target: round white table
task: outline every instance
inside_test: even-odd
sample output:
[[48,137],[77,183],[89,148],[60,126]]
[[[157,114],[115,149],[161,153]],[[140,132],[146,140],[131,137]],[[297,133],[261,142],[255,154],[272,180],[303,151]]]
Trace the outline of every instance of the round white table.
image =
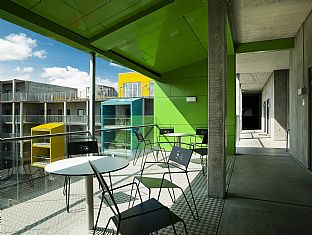
[[177,146],[181,146],[181,137],[191,136],[195,135],[191,133],[167,133],[165,134],[164,135],[164,136],[171,137],[175,137],[176,139],[176,141],[175,141],[177,145]]
[[112,186],[111,176],[110,173],[116,171],[120,170],[128,166],[130,164],[127,160],[119,158],[104,156],[88,156],[82,157],[70,158],[62,160],[57,161],[49,164],[45,167],[45,171],[49,173],[66,176],[86,176],[85,180],[86,194],[86,205],[87,223],[88,229],[93,228],[94,223],[93,218],[94,213],[93,192],[93,187],[92,180],[92,176],[94,173],[88,161],[90,161],[96,166],[100,173],[109,173],[109,177],[111,185]]
[[60,175],[69,176],[84,176],[93,175],[94,173],[88,161],[91,161],[97,168],[101,173],[109,173],[120,170],[128,166],[129,162],[124,159],[106,156],[85,156],[87,157],[82,157],[70,158],[62,160],[57,161],[49,164],[45,167],[45,171],[49,173]]

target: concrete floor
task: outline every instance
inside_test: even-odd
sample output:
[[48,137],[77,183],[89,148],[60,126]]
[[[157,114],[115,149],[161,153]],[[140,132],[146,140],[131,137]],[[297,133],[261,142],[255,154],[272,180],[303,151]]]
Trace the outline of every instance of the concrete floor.
[[[207,198],[207,178],[203,176],[198,158],[192,158],[190,165],[192,185],[195,195],[201,220],[195,221],[192,217],[182,197],[173,205],[167,193],[161,197],[161,202],[168,206],[185,220],[190,235],[213,234],[236,234],[240,235],[265,234],[312,234],[312,174],[286,153],[284,148],[278,148],[278,143],[276,148],[262,148],[249,146],[251,154],[237,155],[233,157],[227,157],[227,196],[226,200]],[[52,178],[45,178],[44,182],[35,181],[33,186],[25,183],[23,194],[35,188],[45,188],[44,192],[20,203],[1,210],[1,234],[91,234],[85,229],[85,204],[84,181],[79,179],[72,184],[70,213],[66,213],[64,198],[62,194],[62,184],[63,180],[53,176]],[[113,175],[113,181],[114,185],[131,182],[132,178],[140,172],[139,166],[134,166],[130,164],[127,168]],[[127,205],[129,190],[117,192],[116,197],[121,209],[125,209]],[[108,208],[105,208],[101,214],[98,235],[111,213]],[[100,193],[96,180],[94,180],[95,213],[97,212],[100,200]],[[154,166],[148,169],[148,174],[155,175],[162,171],[160,166]],[[190,197],[185,179],[178,177],[173,179],[180,183]],[[158,234],[172,234],[172,230],[168,228]],[[178,227],[179,234],[183,234],[182,227]],[[147,196],[143,189],[143,197]],[[269,144],[274,146],[274,142]]]
[[218,235],[231,234],[247,235],[254,234],[312,234],[312,174],[284,151],[278,148],[279,143],[277,143],[275,148],[263,148],[256,147],[247,150],[252,154],[246,155],[236,155],[235,162],[231,177],[218,231]]
[[240,138],[236,146],[236,154],[242,154],[259,155],[282,156],[288,156],[287,150],[286,145],[287,147],[287,142],[285,141],[276,141],[274,140],[268,135],[264,132],[260,130],[243,130],[240,135]]

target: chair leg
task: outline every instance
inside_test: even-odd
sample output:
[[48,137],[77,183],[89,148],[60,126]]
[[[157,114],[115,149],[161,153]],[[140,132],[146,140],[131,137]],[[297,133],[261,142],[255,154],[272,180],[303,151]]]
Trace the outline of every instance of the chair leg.
[[203,157],[201,154],[200,157],[201,163],[203,175],[205,176],[204,166]]
[[185,234],[187,235],[188,234],[186,224],[184,221],[184,220],[181,219],[181,221],[183,224],[185,230]]
[[[111,218],[110,218],[107,223],[103,233],[103,235],[105,234],[109,224],[111,220]],[[94,229],[93,235],[95,234],[96,226]]]
[[145,156],[145,146],[142,153],[141,169],[142,171],[143,165],[146,160],[144,162],[144,156],[147,160],[147,156]]
[[118,235],[119,234],[120,226],[120,221],[118,221],[117,229],[117,233],[116,234]]
[[109,173],[109,177],[111,188],[111,192],[113,195],[113,186],[111,177],[111,173],[109,171],[108,175]]
[[[188,175],[189,174],[186,174],[189,186],[189,187],[191,194],[194,205],[197,218],[197,219],[195,217],[193,213],[192,213],[195,220],[196,220],[199,218],[198,211],[196,205],[195,199],[191,186],[190,181]],[[181,189],[184,195],[185,195],[182,189]],[[185,197],[186,199],[186,196]]]
[[[102,206],[104,197],[104,194],[102,194],[102,197],[99,209],[97,216],[96,222],[94,228],[93,235],[95,234],[95,231],[97,227],[98,221]],[[108,227],[108,224],[107,225]],[[105,232],[104,233],[105,235]]]

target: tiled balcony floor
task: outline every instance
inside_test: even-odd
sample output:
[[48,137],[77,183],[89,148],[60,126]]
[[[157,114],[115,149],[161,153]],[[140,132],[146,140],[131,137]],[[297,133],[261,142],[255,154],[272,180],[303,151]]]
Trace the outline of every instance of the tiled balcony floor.
[[[70,213],[67,213],[65,207],[65,198],[62,193],[63,189],[63,178],[58,176],[48,176],[33,182],[33,185],[29,184],[22,184],[19,190],[23,193],[32,193],[36,195],[34,191],[41,191],[40,195],[2,210],[1,213],[2,221],[1,234],[86,234],[91,233],[85,229],[85,203],[84,180],[78,178],[71,184]],[[190,173],[189,174],[192,185],[200,218],[197,222],[193,219],[185,201],[181,196],[181,192],[175,191],[178,198],[177,202],[173,204],[167,191],[164,190],[159,201],[171,208],[171,209],[185,220],[189,234],[216,234],[221,216],[224,200],[214,199],[207,198],[207,177],[202,174],[199,158],[194,157],[189,166]],[[132,182],[133,176],[140,174],[140,165],[133,166],[131,161],[128,167],[113,174],[112,178],[114,186],[127,183]],[[130,190],[130,188],[114,192],[121,211],[127,208]],[[101,229],[105,226],[108,219],[112,214],[108,207],[103,207],[101,214],[97,234],[100,234]],[[186,179],[179,174],[173,176],[173,181],[186,190],[187,197],[191,204],[191,198]],[[94,195],[95,217],[98,211],[101,193],[96,179],[94,179]],[[162,166],[156,165],[151,165],[145,173],[155,176],[161,176],[161,172],[165,170]],[[147,200],[147,189],[141,188],[143,200]],[[158,234],[172,234],[171,228],[166,228]],[[178,234],[184,234],[183,230],[181,225],[177,225]],[[158,190],[152,190],[152,196],[157,197]],[[111,228],[116,228],[111,223]],[[136,199],[136,204],[140,201]]]

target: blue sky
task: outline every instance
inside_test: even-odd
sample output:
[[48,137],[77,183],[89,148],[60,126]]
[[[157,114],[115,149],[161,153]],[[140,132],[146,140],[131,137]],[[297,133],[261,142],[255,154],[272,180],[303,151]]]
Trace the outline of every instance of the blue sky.
[[[29,80],[51,84],[75,87],[81,90],[89,83],[89,54],[63,44],[8,22],[0,19],[0,80],[18,79]],[[128,72],[129,70],[113,63],[97,57],[96,73],[97,83],[117,87],[118,73]]]

